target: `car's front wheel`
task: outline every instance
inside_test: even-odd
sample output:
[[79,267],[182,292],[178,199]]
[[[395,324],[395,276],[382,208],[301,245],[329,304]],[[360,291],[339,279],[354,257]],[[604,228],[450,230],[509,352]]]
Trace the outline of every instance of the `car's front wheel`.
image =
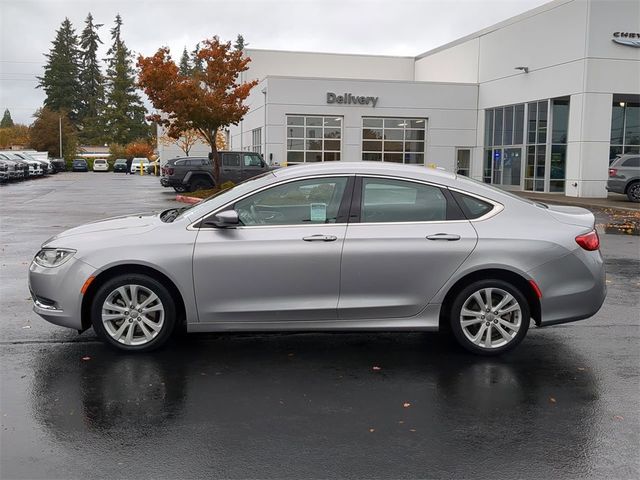
[[152,277],[141,274],[129,274],[118,276],[104,283],[98,290],[93,300],[91,314],[92,322],[95,332],[108,344],[121,350],[142,352],[153,350],[162,346],[172,335],[176,322],[176,313],[175,302],[166,287]]
[[635,182],[628,187],[627,191],[627,195],[629,200],[636,203],[640,202],[640,182]]
[[452,331],[458,343],[466,349],[474,353],[484,355],[495,355],[503,353],[516,347],[523,339],[528,331],[530,320],[530,310],[527,300],[520,290],[506,281],[495,279],[488,279],[474,282],[463,289],[456,297],[452,304],[450,319]]

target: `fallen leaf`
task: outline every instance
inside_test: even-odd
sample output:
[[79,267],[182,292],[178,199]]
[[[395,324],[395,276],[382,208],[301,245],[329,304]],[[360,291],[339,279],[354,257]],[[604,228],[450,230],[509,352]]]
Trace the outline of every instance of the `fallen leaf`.
[[411,406],[411,403],[407,402],[404,402],[403,405],[404,408],[407,408]]
[[408,430],[411,432],[416,432],[416,429],[412,429],[414,428]]
[[82,356],[82,361],[87,361],[91,360],[91,357],[89,356],[84,356],[83,358]]
[[555,404],[556,403],[557,403],[556,399],[553,397],[549,397],[549,400],[550,402]]
[[371,433],[375,432],[375,429],[373,428],[369,428],[369,432]]
[[624,417],[620,415],[615,415],[613,418],[616,420],[624,420]]
[[400,420],[402,421],[398,421],[398,424],[404,424],[404,421]]

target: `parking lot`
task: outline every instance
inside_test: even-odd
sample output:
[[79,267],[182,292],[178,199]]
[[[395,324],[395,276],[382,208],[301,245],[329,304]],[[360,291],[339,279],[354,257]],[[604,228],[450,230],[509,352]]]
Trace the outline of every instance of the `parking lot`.
[[1,186],[0,291],[1,430],[0,477],[5,478],[454,478],[638,478],[640,474],[640,314],[640,236],[600,234],[607,267],[608,297],[601,311],[592,319],[544,329],[532,328],[524,342],[515,351],[498,358],[481,358],[464,353],[441,335],[422,333],[225,334],[189,335],[152,354],[130,355],[114,352],[95,339],[92,329],[82,334],[46,323],[32,312],[27,283],[28,265],[43,241],[68,227],[111,216],[176,207],[174,189],[161,189],[157,178],[108,173],[62,173],[33,182]]

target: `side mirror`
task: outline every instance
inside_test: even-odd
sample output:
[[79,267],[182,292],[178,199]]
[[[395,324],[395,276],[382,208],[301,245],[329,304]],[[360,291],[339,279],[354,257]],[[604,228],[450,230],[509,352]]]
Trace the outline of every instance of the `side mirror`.
[[261,168],[265,168],[266,166],[266,164],[264,160],[260,160],[260,164]]
[[217,228],[235,228],[239,223],[239,219],[237,211],[233,210],[227,210],[218,213],[211,219],[204,222],[204,226],[213,226]]

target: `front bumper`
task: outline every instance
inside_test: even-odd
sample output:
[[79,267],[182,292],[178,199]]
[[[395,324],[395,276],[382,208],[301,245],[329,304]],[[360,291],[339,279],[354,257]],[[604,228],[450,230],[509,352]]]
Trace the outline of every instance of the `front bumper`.
[[29,270],[29,288],[34,303],[33,310],[44,319],[54,324],[82,331],[82,320],[81,316],[82,296],[81,289],[87,279],[95,273],[96,269],[90,265],[74,257],[59,267],[49,268],[43,267],[32,261]]
[[579,248],[562,258],[538,267],[528,272],[540,288],[542,295],[540,302],[541,306],[541,326],[545,326],[585,319],[595,315],[601,307],[606,297],[606,277],[604,263],[600,251],[587,251]]

